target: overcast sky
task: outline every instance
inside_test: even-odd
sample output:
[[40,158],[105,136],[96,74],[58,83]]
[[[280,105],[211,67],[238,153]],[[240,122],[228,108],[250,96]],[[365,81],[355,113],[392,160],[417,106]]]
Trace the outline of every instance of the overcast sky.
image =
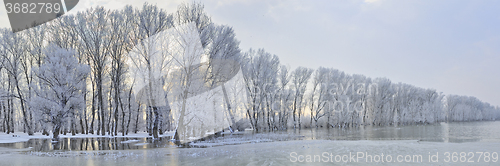
[[[240,46],[244,52],[250,48],[263,48],[269,52],[279,56],[282,64],[288,65],[293,68],[303,66],[315,69],[320,66],[335,68],[350,74],[361,74],[371,77],[386,77],[395,82],[402,82],[425,88],[431,88],[443,93],[475,96],[494,105],[500,105],[500,1],[491,0],[487,1],[433,0],[343,0],[313,1],[285,0],[208,0],[203,2],[206,10],[215,23],[228,25],[234,27],[237,37],[241,42]],[[98,5],[113,9],[121,8],[128,4],[139,7],[145,2],[155,4],[169,12],[173,12],[182,1],[176,0],[81,0],[74,10],[82,10]],[[5,8],[0,7],[0,27],[10,27]]]

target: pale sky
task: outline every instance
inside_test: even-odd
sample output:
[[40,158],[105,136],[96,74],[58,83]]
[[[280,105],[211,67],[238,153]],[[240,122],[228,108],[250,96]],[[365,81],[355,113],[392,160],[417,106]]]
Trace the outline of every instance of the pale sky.
[[[280,57],[281,63],[293,68],[303,66],[315,69],[320,66],[335,68],[350,74],[361,74],[371,77],[387,77],[396,83],[402,82],[425,88],[431,88],[443,93],[473,96],[495,105],[500,105],[500,1],[488,0],[481,1],[441,0],[330,0],[320,1],[280,0],[207,0],[202,2],[215,23],[228,25],[233,27],[244,51],[250,48],[263,48],[267,51]],[[145,2],[155,4],[169,12],[174,12],[182,0],[81,0],[74,10],[82,10],[98,5],[111,9],[121,8],[128,4],[139,7]],[[10,27],[5,8],[0,7],[0,27]]]

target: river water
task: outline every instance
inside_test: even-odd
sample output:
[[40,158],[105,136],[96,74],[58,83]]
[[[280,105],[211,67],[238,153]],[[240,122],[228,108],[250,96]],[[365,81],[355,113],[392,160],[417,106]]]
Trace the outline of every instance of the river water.
[[[293,137],[288,141],[282,141],[221,146],[206,148],[178,148],[165,138],[158,140],[153,140],[149,138],[68,138],[58,143],[53,143],[47,139],[35,139],[22,143],[0,144],[0,165],[38,165],[42,164],[53,165],[227,165],[330,165],[334,164],[347,165],[452,165],[499,165],[498,156],[500,152],[500,121],[489,121],[487,122],[475,122],[443,123],[431,125],[388,127],[379,127],[367,126],[354,129],[312,129],[290,130],[276,134],[299,135],[301,137]],[[355,161],[350,158],[352,154],[378,156],[380,160],[364,158],[359,158]],[[416,161],[405,160],[408,155],[415,156],[421,155],[421,159]],[[247,133],[232,137],[246,137],[257,134]],[[390,157],[392,162],[388,162],[388,158],[380,157],[381,153]],[[485,159],[486,152],[489,157]]]
[[368,126],[350,129],[341,129],[337,128],[325,129],[315,129],[289,130],[288,132],[294,133],[305,136],[305,139],[334,140],[415,140],[437,142],[453,142],[457,143],[466,142],[500,141],[500,121],[484,121],[480,122],[464,122],[442,123],[430,125],[401,126],[397,127],[392,126],[388,127],[380,127]]

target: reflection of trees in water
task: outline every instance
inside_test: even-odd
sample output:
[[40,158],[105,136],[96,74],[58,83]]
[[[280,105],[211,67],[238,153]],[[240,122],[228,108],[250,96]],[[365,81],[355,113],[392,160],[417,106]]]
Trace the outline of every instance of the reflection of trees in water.
[[57,150],[66,151],[81,151],[104,150],[117,150],[140,149],[155,148],[172,146],[176,145],[169,141],[172,138],[168,137],[161,137],[153,141],[153,138],[122,138],[116,137],[114,138],[61,138],[59,142],[53,142],[49,139],[30,139],[29,141],[21,143],[13,143],[11,147],[25,148],[32,147],[32,151],[59,151]]

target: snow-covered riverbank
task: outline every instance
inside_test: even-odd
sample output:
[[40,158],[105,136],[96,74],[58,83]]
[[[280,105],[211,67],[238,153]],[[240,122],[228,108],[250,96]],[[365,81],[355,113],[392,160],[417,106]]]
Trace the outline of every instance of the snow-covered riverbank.
[[24,142],[28,141],[30,139],[42,138],[43,139],[49,139],[52,137],[44,135],[43,135],[40,133],[35,133],[34,135],[30,136],[26,133],[16,132],[17,133],[12,133],[8,134],[4,133],[0,133],[0,143],[9,143]]

